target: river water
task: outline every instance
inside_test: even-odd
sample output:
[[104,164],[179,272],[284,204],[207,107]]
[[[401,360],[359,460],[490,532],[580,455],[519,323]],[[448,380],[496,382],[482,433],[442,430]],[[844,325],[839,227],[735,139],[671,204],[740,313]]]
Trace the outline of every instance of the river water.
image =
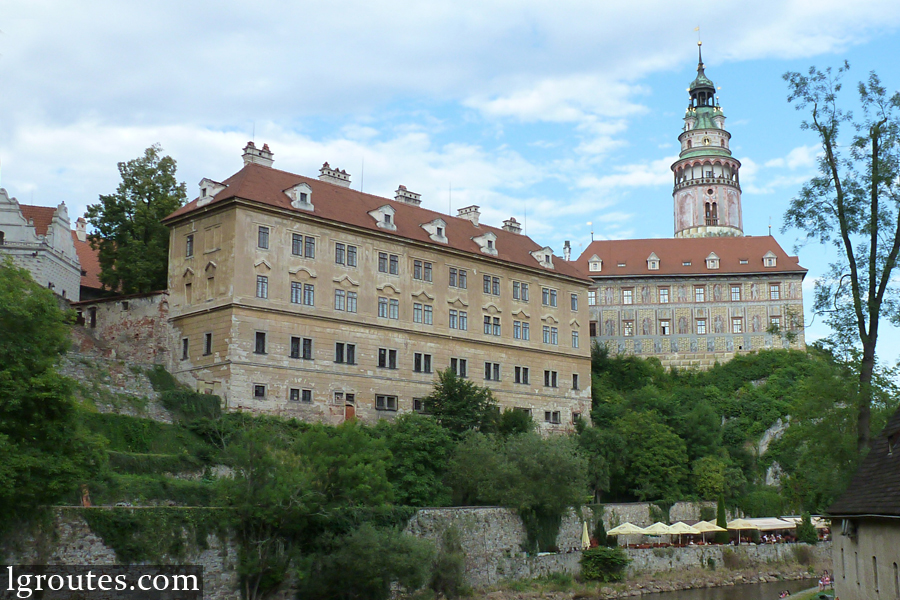
[[817,585],[816,580],[785,581],[757,584],[751,584],[668,592],[643,596],[649,600],[774,600],[778,599],[780,592],[786,589],[793,594],[797,592],[809,589]]

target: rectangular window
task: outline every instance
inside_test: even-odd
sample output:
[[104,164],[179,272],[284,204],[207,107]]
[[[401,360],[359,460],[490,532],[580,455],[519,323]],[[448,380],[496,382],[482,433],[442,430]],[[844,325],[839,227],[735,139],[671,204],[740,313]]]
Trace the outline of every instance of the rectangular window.
[[384,252],[378,252],[378,271],[384,273],[388,273],[388,254]]
[[[433,278],[433,263],[426,261],[420,261],[416,260],[414,263],[414,279],[421,279],[427,282],[432,282]],[[415,274],[418,273],[418,276]]]
[[634,335],[634,321],[623,321],[623,336],[630,337]]
[[194,235],[190,234],[186,236],[186,244],[185,257],[192,257],[194,252]]
[[696,319],[696,333],[699,335],[706,335],[707,331],[707,325],[705,319]]
[[296,388],[291,388],[289,391],[289,401],[294,402],[299,402],[300,400],[300,389]]
[[742,318],[732,318],[732,334],[739,334],[743,332]]
[[550,291],[549,288],[542,288],[542,304],[546,306],[547,305],[549,305],[549,295]]
[[450,358],[450,368],[458,377],[463,378],[467,378],[467,359],[457,358]]
[[557,290],[551,289],[550,292],[550,306],[553,307],[557,307]]
[[529,368],[525,367],[515,366],[515,383],[520,384],[529,384]]
[[558,387],[558,371],[544,370],[544,387]]
[[671,334],[671,326],[669,320],[661,320],[659,323],[659,331],[661,336],[667,336]]
[[596,290],[589,290],[588,293],[588,305],[591,306],[595,306],[596,304],[596,294],[597,294]]
[[204,339],[204,355],[212,355],[212,333],[206,333]]
[[577,331],[572,331],[571,337],[572,341],[572,348],[576,350],[579,346],[579,332]]
[[391,254],[389,257],[389,273],[393,275],[399,275],[399,259],[398,255]]
[[301,402],[307,403],[311,403],[312,401],[312,390],[308,389],[305,389],[301,390]]
[[513,299],[518,300],[520,299],[520,282],[516,281],[513,281],[512,294]]
[[770,294],[770,300],[780,300],[780,284],[770,284],[769,288]]
[[460,268],[458,275],[458,287],[461,289],[467,289],[467,271]]
[[385,395],[376,395],[376,410],[391,411],[397,411],[398,401],[397,396]]
[[549,342],[553,345],[558,345],[558,328],[554,327],[550,327],[551,338],[551,342]]
[[265,399],[266,395],[266,386],[262,384],[254,384],[253,389],[254,399],[260,400]]
[[423,279],[422,271],[423,269],[423,261],[419,260],[414,260],[413,278],[419,280]]
[[500,296],[500,281],[499,277],[492,277],[492,295],[496,296]]
[[513,321],[513,338],[516,339],[521,339],[521,322],[519,321]]
[[484,316],[484,334],[486,335],[490,335],[491,333],[491,317],[489,316]]
[[267,276],[257,275],[256,297],[266,299],[268,298],[268,280]]
[[432,354],[414,353],[414,372],[427,373],[432,373]]
[[357,313],[357,292],[347,292],[347,312]]
[[290,357],[298,360],[301,356],[301,345],[302,341],[300,337],[292,336],[290,340]]
[[467,311],[459,311],[459,330],[467,330]]
[[669,302],[669,288],[659,288],[658,292],[659,294],[659,303],[664,304]]
[[774,317],[770,317],[770,325],[772,328],[777,330],[780,329],[780,316],[772,316]]
[[543,333],[543,343],[545,344],[549,344],[550,342],[550,327],[546,325],[544,325],[542,329]]
[[335,347],[335,363],[355,364],[355,351],[356,345],[340,342],[336,342]]
[[424,324],[429,325],[433,325],[433,305],[424,305]]
[[458,311],[454,309],[450,309],[449,312],[448,327],[452,329],[458,329]]
[[457,287],[457,278],[458,270],[453,267],[449,267],[449,278],[448,283],[449,287]]
[[590,321],[589,324],[589,333],[590,337],[597,337],[597,327],[598,323],[595,321]]
[[694,287],[694,294],[695,302],[700,303],[705,301],[705,287]]
[[388,298],[382,297],[378,297],[378,317],[383,318],[388,318]]
[[426,405],[426,400],[423,398],[413,398],[413,411],[424,414],[428,414],[429,411]]
[[299,282],[291,282],[291,303],[296,303],[298,304],[302,302],[302,284]]
[[741,286],[731,286],[731,300],[736,302],[741,300]]
[[489,296],[491,289],[491,277],[488,275],[483,275],[483,293]]
[[420,303],[413,303],[413,315],[415,323],[423,323],[423,305]]
[[493,328],[492,334],[495,336],[500,336],[501,334],[501,329],[500,318],[498,317],[493,317]]
[[312,338],[303,338],[302,343],[302,358],[308,360],[313,360],[313,342]]
[[346,244],[338,242],[335,245],[335,263],[338,264],[342,264],[342,265],[346,263]]
[[396,320],[400,319],[399,318],[399,299],[390,299],[390,309],[389,318]]
[[561,415],[560,411],[545,411],[545,422],[553,424],[561,424]]
[[485,375],[484,380],[500,381],[500,363],[485,362]]
[[305,236],[305,258],[315,258],[315,249],[316,245],[315,238],[311,236]]
[[357,247],[353,245],[347,245],[347,257],[346,266],[351,267],[357,267]]
[[393,369],[397,369],[397,350],[392,349],[380,348],[378,351],[378,367],[382,368]]
[[303,246],[304,236],[300,234],[292,233],[292,255],[299,256],[303,256]]
[[346,310],[346,294],[344,290],[337,289],[339,290],[335,290],[334,305],[334,310],[342,311]]
[[633,304],[633,289],[622,289],[622,303],[628,305]]
[[525,302],[529,302],[529,284],[523,282],[522,284],[521,282],[521,300]]
[[575,390],[579,390],[579,375],[577,374],[572,374],[572,389]]
[[527,322],[522,322],[522,339],[526,341],[530,341],[530,324]]
[[303,286],[303,304],[309,306],[314,306],[315,302],[314,297],[314,284],[304,283]]
[[262,249],[269,249],[269,228],[261,225],[258,229],[258,247]]
[[189,360],[189,338],[182,338],[182,360]]
[[255,332],[255,353],[260,354],[266,354],[266,332]]
[[578,295],[572,292],[571,297],[571,307],[570,307],[572,311],[577,311],[578,309]]

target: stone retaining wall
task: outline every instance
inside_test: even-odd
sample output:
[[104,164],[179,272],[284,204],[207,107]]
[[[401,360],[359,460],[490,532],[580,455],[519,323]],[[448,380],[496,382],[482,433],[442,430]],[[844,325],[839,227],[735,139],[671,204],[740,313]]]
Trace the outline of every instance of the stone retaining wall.
[[734,554],[733,560],[745,567],[763,566],[773,563],[795,562],[797,558],[796,553],[799,548],[808,548],[815,564],[823,565],[831,571],[831,541],[812,546],[793,544],[778,544],[727,546],[698,546],[679,548],[629,549],[627,553],[632,561],[628,568],[629,577],[641,573],[655,573],[692,568],[709,568],[709,559],[713,559],[716,568],[721,568],[726,564],[724,555],[729,552]]

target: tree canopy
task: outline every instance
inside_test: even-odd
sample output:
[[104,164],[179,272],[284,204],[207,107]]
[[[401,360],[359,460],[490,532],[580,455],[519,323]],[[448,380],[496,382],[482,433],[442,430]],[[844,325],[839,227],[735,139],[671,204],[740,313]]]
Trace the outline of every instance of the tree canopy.
[[900,92],[889,95],[874,71],[857,88],[860,112],[857,117],[843,105],[841,78],[850,69],[847,62],[836,71],[811,67],[807,74],[788,72],[783,74],[790,91],[788,99],[799,110],[808,110],[808,117],[801,122],[801,129],[813,132],[820,146],[819,174],[805,184],[786,212],[784,230],[793,227],[804,231],[809,238],[836,247],[838,256],[826,274],[816,281],[815,310],[824,316],[834,332],[832,340],[842,351],[861,350],[857,412],[857,450],[861,452],[868,448],[871,436],[872,377],[875,370],[880,320],[886,318],[896,323],[900,322],[897,284],[893,275],[900,250]]
[[122,180],[114,194],[100,195],[99,203],[89,206],[86,213],[87,221],[96,229],[89,237],[93,247],[99,250],[100,279],[105,289],[127,294],[167,289],[169,238],[169,230],[160,220],[184,204],[186,197],[185,184],[176,182],[176,161],[168,156],[162,156],[162,148],[157,144],[146,149],[141,157],[117,164]]

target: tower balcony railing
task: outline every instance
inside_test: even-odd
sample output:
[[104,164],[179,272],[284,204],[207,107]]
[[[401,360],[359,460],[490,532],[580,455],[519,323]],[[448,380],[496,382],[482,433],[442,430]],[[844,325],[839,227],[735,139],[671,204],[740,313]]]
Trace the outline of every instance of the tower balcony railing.
[[683,180],[675,184],[675,191],[692,185],[706,185],[715,184],[728,185],[737,188],[740,192],[740,186],[738,182],[728,177],[721,176],[723,177],[706,177]]
[[714,226],[718,225],[718,219],[716,218],[711,218],[707,217],[705,220],[707,226]]

